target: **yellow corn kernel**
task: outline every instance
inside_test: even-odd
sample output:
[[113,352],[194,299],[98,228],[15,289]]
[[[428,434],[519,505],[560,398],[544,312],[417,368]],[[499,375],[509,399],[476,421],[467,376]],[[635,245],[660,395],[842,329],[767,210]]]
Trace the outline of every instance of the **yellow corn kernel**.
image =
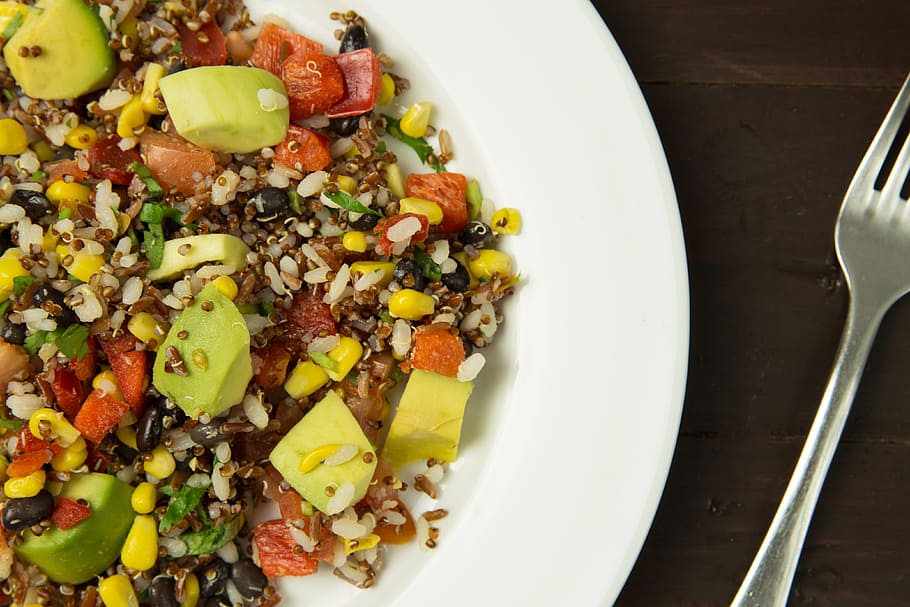
[[363,354],[363,347],[357,339],[350,337],[344,336],[340,338],[338,345],[328,352],[328,356],[337,363],[337,370],[326,370],[330,378],[335,381],[340,381],[345,378]]
[[352,276],[356,274],[366,275],[377,271],[382,273],[382,277],[378,284],[381,286],[387,286],[392,280],[395,263],[391,262],[365,261],[358,261],[351,264],[350,269]]
[[37,410],[30,416],[28,425],[31,434],[40,439],[55,443],[65,448],[73,444],[82,434],[65,418],[61,412],[45,407]]
[[351,231],[345,233],[342,238],[342,244],[345,249],[349,251],[361,253],[367,251],[367,242],[365,234],[359,231]]
[[98,389],[119,401],[124,402],[125,399],[117,381],[116,376],[111,369],[105,369],[98,373],[92,380],[92,387]]
[[429,224],[436,225],[442,222],[443,218],[443,212],[441,207],[435,202],[420,198],[414,197],[404,197],[399,202],[399,213],[413,213],[423,215],[427,218]]
[[412,137],[422,137],[427,133],[432,106],[430,102],[425,101],[415,103],[410,106],[401,119],[400,124],[401,131],[405,134]]
[[0,481],[5,481],[7,477],[7,468],[9,464],[8,459],[4,456],[0,454]]
[[368,549],[378,545],[380,538],[377,534],[368,534],[368,535],[354,539],[348,540],[345,541],[345,553],[350,554],[354,552]]
[[376,103],[379,104],[387,104],[393,99],[395,92],[395,83],[393,78],[387,73],[383,73],[381,77],[380,90]]
[[47,162],[55,159],[56,153],[49,143],[48,143],[42,139],[35,142],[32,146],[32,148],[40,162]]
[[409,320],[418,320],[429,314],[433,313],[435,309],[435,301],[432,296],[426,294],[409,288],[405,288],[393,293],[388,303],[389,311],[392,316]]
[[512,273],[512,259],[507,253],[493,249],[483,249],[475,259],[468,259],[468,268],[471,274],[480,279],[485,279],[489,280],[495,274],[504,277]]
[[139,607],[139,602],[132,584],[129,578],[123,574],[115,574],[103,579],[98,583],[98,592],[105,606],[106,607]]
[[188,573],[185,579],[184,590],[185,598],[179,607],[195,607],[198,603],[200,595],[200,590],[197,576],[193,573]]
[[158,536],[156,518],[147,514],[138,514],[134,519],[121,550],[121,561],[125,567],[141,571],[149,570],[156,563],[158,555]]
[[176,470],[176,463],[172,454],[162,445],[158,445],[151,453],[150,457],[144,463],[144,469],[146,473],[150,474],[159,479],[164,479],[170,476]]
[[363,153],[360,150],[356,145],[352,145],[344,154],[345,159],[352,159]]
[[15,278],[20,277],[28,276],[29,272],[23,267],[19,259],[22,252],[21,249],[10,247],[0,257],[0,301],[6,301],[13,292]]
[[140,482],[131,494],[131,505],[134,511],[140,514],[149,514],[154,510],[157,499],[157,490],[154,484],[147,482]]
[[25,476],[19,477],[12,477],[6,480],[4,484],[4,492],[7,498],[22,498],[33,497],[39,493],[44,487],[46,479],[46,475],[44,469],[40,469]]
[[148,115],[144,112],[142,100],[140,95],[134,95],[123,107],[119,116],[117,126],[117,134],[121,137],[134,137],[137,129],[145,125],[148,119]]
[[69,446],[55,454],[51,461],[51,465],[54,470],[60,472],[69,472],[83,465],[87,458],[87,444],[84,438],[81,436]]
[[85,203],[89,201],[91,190],[88,186],[77,182],[67,182],[62,180],[58,180],[49,185],[46,192],[46,196],[49,201],[56,203],[65,200],[70,200]]
[[131,50],[135,51],[138,46],[139,38],[137,26],[138,20],[136,16],[132,15],[122,21],[117,28],[121,34],[120,40],[123,45]]
[[89,282],[92,276],[99,273],[101,268],[104,264],[105,260],[103,256],[99,254],[78,253],[72,256],[72,264],[65,266],[67,272],[83,282]]
[[404,181],[400,166],[396,163],[389,163],[384,169],[386,183],[392,194],[396,197],[401,198],[406,196],[404,185]]
[[156,63],[152,63],[147,66],[143,84],[143,88],[140,94],[142,108],[145,113],[150,114],[162,115],[166,113],[166,108],[156,94],[159,87],[159,82],[162,77],[166,75],[167,69],[161,65]]
[[308,473],[322,463],[322,461],[334,454],[338,450],[341,445],[337,444],[329,444],[314,449],[306,454],[301,460],[299,466],[300,473]]
[[136,439],[136,431],[130,426],[121,426],[116,429],[115,434],[120,442],[129,447],[135,450],[138,450]]
[[69,146],[73,148],[82,150],[90,148],[96,142],[98,138],[97,132],[92,128],[84,124],[80,124],[71,130],[64,137],[64,142]]
[[140,312],[130,318],[127,324],[127,329],[138,339],[144,343],[148,343],[152,339],[158,339],[155,329],[157,325],[155,318],[149,312]]
[[238,287],[234,280],[228,276],[223,275],[216,278],[212,283],[215,288],[224,296],[231,300],[235,298],[238,292]]
[[299,399],[309,395],[313,393],[324,385],[329,381],[329,376],[323,368],[311,360],[306,360],[297,364],[288,376],[284,385],[285,390],[292,398]]
[[42,239],[42,250],[45,252],[50,252],[55,251],[57,244],[58,244],[59,236],[55,235],[49,227],[45,232]]
[[28,139],[27,134],[23,126],[17,120],[10,118],[0,119],[0,155],[18,155],[23,153],[28,147]]
[[521,217],[518,209],[506,207],[498,210],[493,214],[490,225],[493,231],[501,234],[508,235],[516,234],[521,229]]
[[353,178],[349,176],[345,175],[338,175],[335,181],[340,189],[344,191],[349,194],[353,195],[357,193],[357,181]]

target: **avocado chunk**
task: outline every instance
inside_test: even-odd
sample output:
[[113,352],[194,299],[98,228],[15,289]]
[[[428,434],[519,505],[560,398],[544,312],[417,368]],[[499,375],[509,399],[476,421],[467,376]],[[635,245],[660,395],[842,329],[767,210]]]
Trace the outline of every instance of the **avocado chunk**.
[[473,389],[473,382],[465,382],[429,371],[416,369],[411,372],[389,430],[381,455],[395,470],[408,463],[430,458],[448,462],[455,460],[460,439],[461,429],[466,404]]
[[267,71],[246,66],[205,66],[180,71],[162,78],[159,86],[170,116],[179,134],[189,141],[207,149],[230,153],[248,153],[279,143],[285,138],[289,124],[286,89],[279,78]]
[[247,266],[246,257],[250,250],[243,240],[230,234],[199,234],[165,241],[162,260],[158,268],[150,269],[146,272],[146,276],[152,281],[172,279],[178,276],[185,270],[191,269],[207,262],[216,262],[233,266],[239,270]]
[[[344,401],[333,391],[329,391],[285,436],[272,450],[269,459],[286,481],[317,509],[327,514],[332,515],[361,500],[365,495],[377,464],[377,459],[373,447]],[[337,458],[342,449],[351,457],[344,462],[333,463],[332,456]],[[332,500],[333,496],[343,496],[343,499]]]
[[203,288],[196,296],[192,305],[185,308],[171,327],[158,351],[153,369],[153,384],[158,391],[174,401],[190,416],[194,418],[205,412],[214,418],[242,400],[253,374],[250,347],[250,335],[244,320],[234,303],[211,284]]
[[[27,96],[40,99],[64,99],[76,97],[108,86],[113,80],[117,69],[114,53],[108,45],[109,34],[98,14],[83,0],[40,0],[35,6],[37,10],[28,14],[20,27],[4,46],[3,55],[11,74]],[[23,49],[40,49],[40,53],[19,53]]]
[[74,474],[71,479],[63,485],[60,495],[75,500],[83,499],[87,501],[92,514],[86,519],[65,530],[53,526],[37,537],[29,531],[24,532],[23,542],[15,547],[15,552],[21,559],[38,567],[52,580],[59,583],[80,584],[103,572],[119,557],[122,545],[128,533],[135,514],[131,506],[131,486],[111,475],[98,473]]

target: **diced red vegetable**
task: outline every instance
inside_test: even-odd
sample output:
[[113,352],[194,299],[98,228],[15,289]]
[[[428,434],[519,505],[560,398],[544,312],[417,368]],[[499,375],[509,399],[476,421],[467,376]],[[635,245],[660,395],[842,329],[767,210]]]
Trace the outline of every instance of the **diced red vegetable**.
[[147,128],[140,136],[140,149],[146,165],[155,181],[167,192],[175,189],[186,197],[194,194],[197,182],[196,176],[203,178],[215,171],[215,162],[211,151],[198,147],[183,139],[175,137]]
[[221,30],[214,21],[209,21],[201,26],[195,33],[181,23],[177,26],[182,48],[182,54],[190,67],[225,65],[227,57],[226,39]]
[[258,371],[254,375],[253,379],[263,390],[268,391],[274,390],[284,383],[292,354],[280,343],[272,341],[263,347],[253,349],[253,355],[260,360]]
[[80,182],[86,179],[88,172],[80,168],[78,164],[75,160],[67,159],[62,159],[53,161],[42,163],[42,169],[47,175],[48,184],[63,179],[68,176],[74,181]]
[[262,25],[260,33],[256,41],[250,61],[251,65],[268,71],[280,77],[282,65],[292,54],[306,51],[323,53],[323,48],[321,44],[274,23],[268,21]]
[[11,477],[21,477],[26,476],[38,470],[51,461],[55,453],[48,444],[45,448],[30,451],[15,456],[9,464],[6,471],[7,475]]
[[331,162],[331,156],[329,150],[329,141],[327,137],[304,128],[291,124],[285,139],[276,147],[274,155],[274,162],[279,165],[305,172],[311,172],[323,169]]
[[281,78],[287,88],[291,121],[302,120],[323,112],[345,96],[345,78],[334,58],[319,52],[305,51],[291,54],[282,65]]
[[366,48],[340,54],[334,58],[343,75],[345,92],[343,97],[324,112],[329,118],[356,116],[372,110],[380,93],[381,79],[381,69],[378,59],[370,48]]
[[59,365],[54,371],[54,376],[51,384],[51,388],[55,398],[56,405],[69,419],[73,419],[78,412],[84,399],[82,383],[77,376],[75,371]]
[[96,444],[100,443],[103,439],[118,423],[124,414],[130,409],[129,405],[96,388],[90,393],[73,421],[73,425],[89,440]]
[[54,453],[58,452],[61,448],[57,445],[48,442],[35,436],[27,425],[19,430],[15,456],[22,454],[49,449]]
[[121,140],[119,136],[114,135],[103,139],[99,140],[88,149],[89,170],[92,175],[100,179],[108,179],[113,183],[119,185],[128,185],[132,178],[131,166],[134,161],[140,161],[139,153],[134,147],[124,151],[118,146]]
[[147,355],[145,351],[133,350],[116,355],[108,360],[124,398],[131,408],[140,417],[145,409],[145,400],[144,393],[147,383],[148,368],[147,363]]
[[68,529],[91,516],[92,512],[90,506],[70,498],[61,496],[57,498],[55,507],[52,514],[51,519],[54,524],[62,530]]
[[94,338],[89,338],[87,344],[89,352],[84,356],[68,362],[68,367],[75,372],[77,378],[81,381],[86,381],[93,378],[96,374],[98,369],[98,359],[96,342]]
[[98,340],[105,355],[109,359],[118,354],[133,350],[135,350],[139,340],[131,333],[124,331],[115,336],[109,335],[99,335]]
[[411,217],[417,218],[421,225],[420,229],[415,234],[411,236],[409,242],[412,244],[425,241],[429,232],[429,224],[425,215],[410,213],[402,213],[380,221],[374,229],[374,233],[379,234],[379,246],[385,255],[391,255],[394,244],[388,237],[387,233],[390,228],[404,219]]
[[441,208],[443,212],[443,221],[436,227],[441,233],[453,233],[460,232],[467,224],[468,210],[466,196],[467,178],[462,174],[450,172],[440,172],[427,174],[409,174],[406,181],[405,189],[408,196],[420,198],[436,202]]
[[288,322],[302,334],[308,332],[315,336],[322,334],[333,335],[337,333],[337,328],[329,305],[323,302],[321,296],[316,296],[306,290],[297,293],[294,297],[290,308],[287,312]]
[[451,377],[456,377],[459,367],[465,358],[464,347],[460,338],[446,329],[439,329],[431,331],[417,332],[414,337],[414,345],[410,359],[401,365],[402,370],[409,372],[412,368],[425,370]]
[[296,553],[295,548],[297,543],[292,536],[286,523],[282,520],[263,521],[253,529],[253,539],[259,558],[259,564],[264,574],[270,578],[286,576],[305,576],[315,572],[319,563],[304,552]]

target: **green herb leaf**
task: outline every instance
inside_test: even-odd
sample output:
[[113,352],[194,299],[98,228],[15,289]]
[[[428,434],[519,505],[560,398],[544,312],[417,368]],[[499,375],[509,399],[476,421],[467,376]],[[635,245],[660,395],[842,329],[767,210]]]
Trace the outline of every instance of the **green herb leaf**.
[[164,190],[163,189],[152,176],[148,167],[137,161],[133,161],[131,167],[134,173],[139,176],[146,186],[149,192],[153,196],[160,196],[164,194]]
[[0,35],[4,40],[8,40],[12,37],[22,24],[25,18],[25,11],[18,11],[9,22]]
[[181,54],[183,50],[182,48],[182,44],[180,40],[175,40],[172,46],[171,50],[171,54],[174,55],[179,55]]
[[337,373],[339,369],[337,362],[324,353],[320,352],[313,352],[308,356],[315,362],[322,367],[329,371]]
[[223,525],[194,532],[184,533],[177,537],[187,545],[187,556],[204,554],[213,552],[217,550],[229,541],[233,540],[236,536],[240,528],[240,517],[237,516],[227,520]]
[[39,170],[35,171],[31,174],[31,179],[36,180],[41,180],[46,178],[47,177],[47,173],[43,171]]
[[170,529],[196,508],[201,502],[202,497],[206,492],[208,488],[183,485],[177,489],[173,489],[168,485],[164,485],[160,490],[167,495],[171,496],[171,500],[164,515],[159,522],[159,532],[166,532]]
[[365,206],[346,192],[340,190],[334,193],[323,192],[323,195],[335,204],[344,209],[350,212],[368,213],[377,216],[382,217],[382,213],[374,209]]
[[387,146],[385,142],[386,141],[379,141],[376,145],[373,151],[377,154],[382,154],[386,152],[387,150]]
[[90,353],[88,345],[89,329],[87,326],[79,324],[73,324],[63,329],[59,329],[51,333],[54,337],[52,341],[56,344],[58,348],[65,356],[71,360],[80,360]]
[[30,285],[34,283],[34,277],[28,275],[26,276],[18,276],[13,279],[13,293],[17,296],[21,296]]
[[72,216],[72,209],[68,207],[63,207],[58,214],[58,220],[66,219]]
[[392,324],[395,322],[395,318],[391,314],[391,313],[385,310],[380,313],[380,319],[388,324]]
[[7,300],[1,303],[0,304],[0,316],[5,316],[8,310],[12,303],[12,300],[8,299]]
[[443,172],[447,169],[439,162],[428,163],[430,155],[436,156],[435,149],[422,137],[412,137],[405,134],[400,127],[400,121],[388,115],[384,115],[387,122],[387,133],[406,144],[413,149],[422,163],[427,164],[438,172]]
[[75,276],[69,273],[67,273],[67,280],[75,284],[79,284],[83,282],[82,280]]
[[23,420],[16,419],[10,418],[0,417],[0,429],[16,431],[20,430],[24,424]]
[[421,269],[425,277],[432,281],[440,280],[442,276],[442,272],[440,266],[420,247],[414,247],[414,257],[417,264]]
[[26,336],[22,347],[31,355],[35,355],[47,341],[48,331],[40,330]]
[[294,212],[299,214],[301,210],[300,203],[300,196],[296,190],[297,189],[290,189],[288,192],[289,202],[291,208]]
[[265,301],[260,304],[260,308],[264,316],[268,316],[274,312],[275,308],[274,302]]
[[194,224],[186,224],[182,222],[183,214],[179,209],[170,206],[162,202],[147,202],[142,205],[138,218],[142,221],[148,224],[163,224],[164,220],[168,219],[183,227],[194,227]]
[[143,239],[150,268],[155,269],[160,267],[163,259],[165,239],[161,223],[153,223],[148,225],[148,229],[143,232]]

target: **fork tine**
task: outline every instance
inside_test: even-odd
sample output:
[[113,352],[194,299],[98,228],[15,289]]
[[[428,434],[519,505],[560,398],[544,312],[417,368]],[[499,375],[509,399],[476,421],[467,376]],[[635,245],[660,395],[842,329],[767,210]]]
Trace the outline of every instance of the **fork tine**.
[[882,189],[882,199],[887,200],[892,198],[896,200],[900,194],[904,183],[907,177],[908,169],[910,169],[910,136],[908,136],[903,143],[889,175]]
[[904,82],[889,111],[878,130],[860,164],[848,190],[848,194],[859,186],[867,186],[870,191],[873,185],[906,113],[910,102],[910,74]]

